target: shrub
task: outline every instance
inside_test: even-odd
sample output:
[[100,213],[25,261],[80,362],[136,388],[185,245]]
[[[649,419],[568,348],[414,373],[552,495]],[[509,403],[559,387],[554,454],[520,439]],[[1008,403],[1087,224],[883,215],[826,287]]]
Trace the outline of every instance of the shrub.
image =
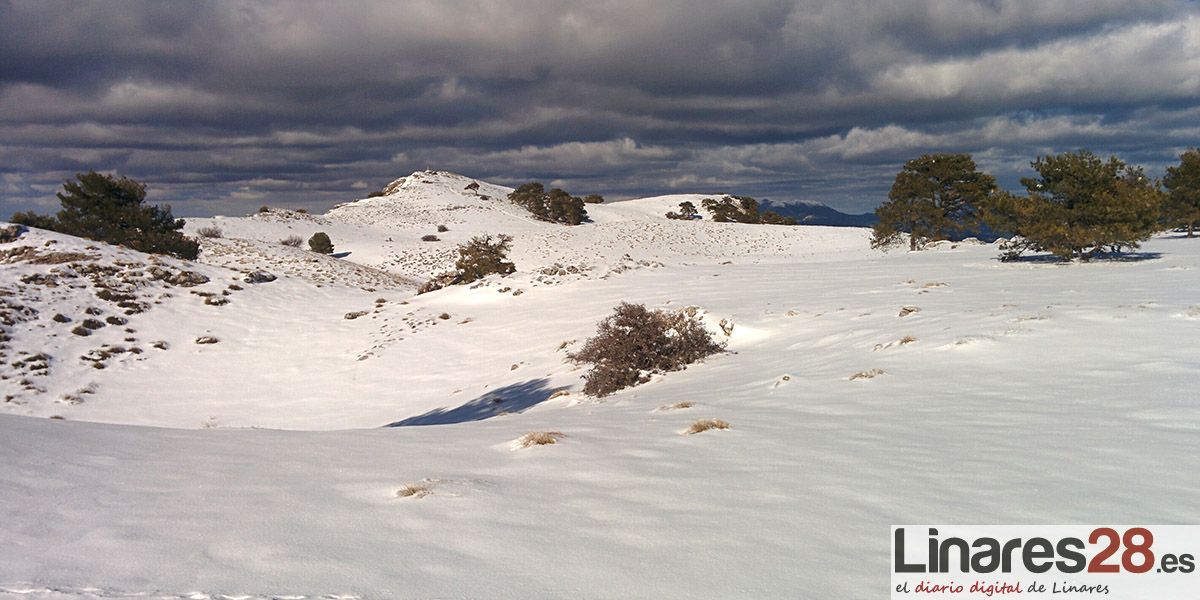
[[265,205],[261,206],[260,206],[257,212],[261,214],[264,213],[269,213],[271,210],[269,206]]
[[21,225],[7,225],[9,226],[0,227],[0,243],[9,243],[17,240],[25,231],[25,227]]
[[587,340],[579,351],[567,356],[577,363],[591,363],[592,367],[585,377],[584,393],[596,396],[606,396],[616,391],[648,381],[650,374],[680,370],[705,357],[723,350],[723,346],[715,341],[699,320],[682,313],[648,309],[643,305],[622,303],[614,309],[614,313],[599,323],[595,336]]
[[308,210],[304,208],[299,208],[294,211],[295,212],[301,214],[307,214]]
[[294,247],[299,247],[304,241],[302,237],[297,235],[293,235],[287,237],[280,240],[279,243],[285,246]]
[[223,232],[217,226],[208,226],[198,229],[197,234],[205,238],[219,238],[223,237]]
[[428,234],[421,237],[421,240],[427,242],[435,242],[440,240],[437,235]]
[[457,283],[470,283],[492,274],[506,275],[515,272],[515,265],[511,262],[506,261],[507,254],[511,247],[512,236],[499,234],[494,241],[491,236],[477,236],[457,248],[459,256],[455,264],[457,272]]
[[438,290],[451,285],[471,283],[492,274],[506,275],[515,272],[515,264],[506,260],[512,240],[511,236],[500,234],[494,239],[490,236],[477,236],[457,247],[458,257],[455,264],[455,271],[440,274],[425,282],[418,288],[417,293],[422,294]]
[[185,259],[195,259],[199,253],[199,243],[180,233],[185,221],[173,217],[169,205],[150,206],[144,205],[145,185],[126,177],[117,178],[92,171],[75,175],[77,180],[65,182],[63,191],[56,194],[63,207],[54,217],[25,213],[13,214],[12,222],[122,246],[146,253],[170,254]]
[[334,252],[334,247],[328,235],[324,232],[317,232],[307,241],[311,251],[324,254],[330,254]]
[[448,232],[449,230],[448,226],[442,225],[438,225],[437,228],[437,232],[442,233]]
[[599,204],[604,202],[604,198],[597,194],[590,194],[583,197],[583,202],[586,204]]

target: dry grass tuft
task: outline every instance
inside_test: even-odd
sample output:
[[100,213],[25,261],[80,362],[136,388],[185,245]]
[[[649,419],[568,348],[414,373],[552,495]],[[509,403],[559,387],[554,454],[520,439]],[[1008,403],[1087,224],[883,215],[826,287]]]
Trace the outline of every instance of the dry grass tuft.
[[697,434],[706,431],[715,429],[726,430],[730,429],[730,423],[719,419],[701,419],[694,422],[683,434],[690,435]]
[[911,335],[906,335],[900,339],[899,342],[900,345],[904,345],[912,343],[918,340],[917,338]]
[[884,370],[878,368],[874,368],[868,371],[862,371],[854,374],[849,377],[850,381],[865,379],[871,379],[881,375],[886,374]]
[[662,411],[673,410],[677,410],[691,408],[694,406],[694,403],[690,401],[683,401],[673,404],[660,406],[658,410]]
[[920,312],[921,308],[914,306],[903,306],[900,310],[898,316],[901,317],[905,317],[916,312]]
[[407,484],[401,488],[396,492],[396,496],[400,498],[422,498],[432,494],[432,485],[428,483],[420,483],[416,484]]
[[522,448],[527,448],[535,446],[556,444],[558,440],[567,437],[563,433],[556,431],[541,431],[537,432],[529,432],[517,440],[517,444]]

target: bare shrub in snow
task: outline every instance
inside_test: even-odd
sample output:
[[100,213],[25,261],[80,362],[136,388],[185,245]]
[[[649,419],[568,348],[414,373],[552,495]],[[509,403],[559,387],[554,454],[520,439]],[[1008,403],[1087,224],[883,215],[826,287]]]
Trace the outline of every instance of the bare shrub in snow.
[[516,445],[522,448],[528,448],[534,446],[557,444],[558,440],[567,437],[563,433],[556,431],[538,431],[527,433],[516,441]]
[[280,240],[279,243],[285,246],[292,247],[299,247],[304,241],[302,237],[297,235],[293,235],[287,237]]
[[426,234],[421,237],[421,241],[430,242],[434,242],[441,241],[439,237],[433,234]]
[[438,225],[436,230],[440,233],[448,232],[449,228],[445,225]]
[[715,429],[723,430],[727,430],[731,427],[729,423],[720,419],[701,419],[694,422],[683,434],[691,435]]
[[428,483],[420,483],[416,484],[407,484],[401,488],[396,492],[396,496],[402,498],[422,498],[432,493],[432,485]]
[[886,373],[882,369],[874,368],[867,371],[863,371],[853,374],[848,378],[852,381],[857,380],[872,379]]
[[678,410],[690,408],[694,406],[694,403],[690,401],[683,401],[672,404],[660,406],[658,410],[663,411],[674,410]]
[[197,230],[198,235],[205,238],[222,238],[223,234],[222,230],[215,226],[206,226]]
[[615,308],[614,313],[599,323],[596,335],[588,340],[579,351],[568,355],[570,359],[578,363],[592,363],[592,368],[585,376],[584,393],[596,396],[606,396],[616,391],[648,381],[651,374],[680,370],[705,357],[723,350],[723,346],[715,341],[699,319],[680,312],[649,310],[643,305],[623,303]]

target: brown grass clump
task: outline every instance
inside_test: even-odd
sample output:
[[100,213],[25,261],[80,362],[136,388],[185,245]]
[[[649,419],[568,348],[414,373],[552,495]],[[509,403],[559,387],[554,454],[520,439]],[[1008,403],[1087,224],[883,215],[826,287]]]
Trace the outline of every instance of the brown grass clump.
[[701,419],[694,422],[683,434],[691,435],[715,429],[723,430],[727,430],[731,427],[728,422],[718,419]]
[[886,373],[881,369],[875,368],[868,371],[862,371],[854,374],[849,377],[850,381],[865,379],[871,379]]
[[906,335],[900,339],[899,342],[900,345],[906,345],[917,341],[917,338],[911,335]]
[[674,404],[660,406],[659,409],[660,411],[673,410],[692,408],[694,405],[694,403],[690,401],[682,401]]
[[432,485],[428,483],[420,483],[416,484],[407,484],[401,488],[396,492],[396,496],[400,498],[422,498],[432,493]]
[[541,431],[537,432],[529,432],[517,440],[517,444],[522,448],[527,448],[535,446],[556,444],[558,440],[567,437],[563,433],[556,431]]

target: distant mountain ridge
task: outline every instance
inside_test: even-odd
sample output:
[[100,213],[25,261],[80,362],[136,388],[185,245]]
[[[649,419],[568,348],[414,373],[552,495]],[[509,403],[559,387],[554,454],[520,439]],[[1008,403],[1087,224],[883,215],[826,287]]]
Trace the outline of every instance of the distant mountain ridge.
[[760,209],[770,210],[784,216],[795,218],[801,225],[814,225],[844,227],[871,227],[879,220],[874,213],[851,214],[842,212],[822,204],[812,203],[776,203],[765,199],[760,202]]

